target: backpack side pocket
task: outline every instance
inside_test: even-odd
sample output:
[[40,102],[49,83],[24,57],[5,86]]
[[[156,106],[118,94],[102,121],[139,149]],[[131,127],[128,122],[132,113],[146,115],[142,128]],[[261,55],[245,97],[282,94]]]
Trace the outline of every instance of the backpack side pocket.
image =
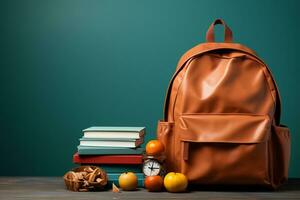
[[157,131],[157,139],[163,143],[165,150],[166,159],[166,163],[167,171],[173,171],[172,167],[174,166],[173,162],[175,161],[171,158],[173,158],[173,154],[174,150],[173,151],[174,145],[174,139],[173,132],[174,124],[173,122],[159,121],[158,120]]
[[290,145],[291,147],[290,140],[290,131],[288,127],[282,125],[280,126],[273,126],[272,142],[271,147],[272,145],[273,171],[273,187],[277,187],[283,183],[288,179],[288,172],[290,157]]

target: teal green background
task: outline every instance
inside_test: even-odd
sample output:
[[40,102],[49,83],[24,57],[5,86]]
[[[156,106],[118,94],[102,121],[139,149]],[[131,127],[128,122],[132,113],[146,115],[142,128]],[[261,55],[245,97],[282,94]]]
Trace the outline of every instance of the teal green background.
[[290,127],[292,134],[292,153],[290,169],[290,177],[300,177],[300,147],[300,138],[297,133],[300,127],[299,84],[299,27],[299,1],[294,0],[286,1],[259,0],[255,1],[226,0],[180,0],[125,0],[121,1],[111,0],[88,1],[66,0],[43,1],[37,0],[17,1],[12,0],[0,2],[0,70],[1,92],[0,103],[1,143],[0,147],[1,153],[0,175],[36,175],[59,176],[74,166],[72,162],[72,155],[76,150],[82,129],[95,125],[147,126],[147,140],[155,137],[156,121],[161,118],[164,98],[167,86],[179,58],[185,51],[197,44],[204,41],[205,33],[210,23],[217,17],[223,18],[233,30],[235,41],[254,49],[270,67],[278,84],[283,102],[282,122]]

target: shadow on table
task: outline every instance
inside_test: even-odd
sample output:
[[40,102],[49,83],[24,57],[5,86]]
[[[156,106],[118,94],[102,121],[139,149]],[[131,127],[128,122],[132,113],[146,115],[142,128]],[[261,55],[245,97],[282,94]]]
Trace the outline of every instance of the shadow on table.
[[268,187],[263,186],[243,185],[245,186],[237,185],[189,185],[189,190],[192,191],[215,191],[230,192],[234,192],[238,191],[243,192],[266,192],[295,191],[300,191],[300,179],[289,179],[288,182],[276,189],[275,189]]

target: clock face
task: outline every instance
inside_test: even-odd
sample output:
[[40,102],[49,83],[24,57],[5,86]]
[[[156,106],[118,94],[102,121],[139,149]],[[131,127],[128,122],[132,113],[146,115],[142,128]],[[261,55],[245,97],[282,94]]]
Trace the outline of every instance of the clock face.
[[148,160],[144,162],[143,169],[143,173],[147,176],[152,176],[159,175],[161,171],[161,164],[155,160]]

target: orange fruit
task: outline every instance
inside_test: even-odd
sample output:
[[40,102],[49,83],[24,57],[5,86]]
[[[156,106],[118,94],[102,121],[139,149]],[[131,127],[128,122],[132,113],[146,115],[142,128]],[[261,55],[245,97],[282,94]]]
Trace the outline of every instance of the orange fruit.
[[184,192],[186,189],[188,185],[188,181],[187,177],[183,174],[181,173],[177,173],[171,172],[167,174],[164,179],[164,185],[167,191],[172,192]]
[[158,140],[152,140],[148,142],[146,146],[146,154],[152,156],[159,155],[164,152],[164,145]]
[[161,191],[161,190],[163,186],[163,180],[161,176],[155,175],[157,176],[147,176],[145,179],[144,184],[146,189],[151,192],[156,192]]
[[136,177],[135,173],[131,172],[124,172],[126,173],[122,173],[119,177],[119,185],[122,189],[127,191],[132,190],[136,190],[138,182],[137,175]]

